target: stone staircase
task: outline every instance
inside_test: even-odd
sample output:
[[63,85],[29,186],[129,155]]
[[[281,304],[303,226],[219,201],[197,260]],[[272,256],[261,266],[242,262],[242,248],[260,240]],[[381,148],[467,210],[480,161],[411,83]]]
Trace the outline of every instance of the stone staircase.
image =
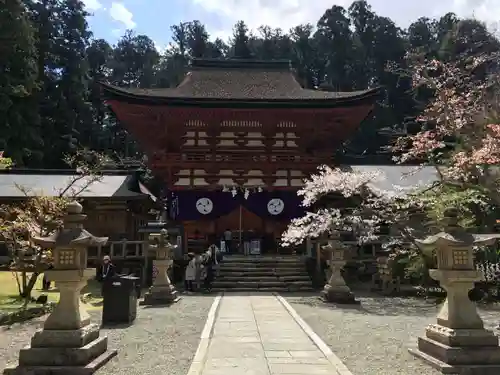
[[313,289],[311,280],[306,270],[304,262],[299,256],[254,256],[226,255],[220,266],[220,272],[213,284],[214,291],[255,291],[278,292],[301,291],[312,291]]

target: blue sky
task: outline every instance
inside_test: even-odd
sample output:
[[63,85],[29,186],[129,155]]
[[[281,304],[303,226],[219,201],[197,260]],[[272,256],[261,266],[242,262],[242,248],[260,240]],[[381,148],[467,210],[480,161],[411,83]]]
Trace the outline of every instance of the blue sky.
[[[177,23],[196,19],[205,24],[212,36],[227,39],[235,22],[241,19],[245,20],[252,30],[263,24],[287,30],[294,25],[310,22],[314,24],[327,8],[337,4],[348,8],[352,0],[83,0],[88,10],[92,15],[88,21],[95,37],[105,39],[112,43],[116,42],[126,29],[133,29],[138,33],[142,33],[151,37],[160,49],[167,46],[171,39],[170,26]],[[448,11],[453,11],[463,17],[474,17],[484,21],[495,31],[500,20],[500,0],[370,0],[373,10],[380,15],[390,17],[399,25],[405,27],[414,20],[424,16],[431,17],[438,16]]]

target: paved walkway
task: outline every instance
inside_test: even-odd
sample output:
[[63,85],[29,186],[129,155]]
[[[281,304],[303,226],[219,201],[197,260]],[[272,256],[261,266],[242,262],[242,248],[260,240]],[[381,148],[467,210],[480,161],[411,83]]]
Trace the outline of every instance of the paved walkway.
[[[205,343],[201,342],[190,371],[189,375],[279,375],[283,374],[306,375],[352,375],[323,343],[298,316],[295,312],[282,298],[271,295],[226,295],[221,298],[217,313],[212,318],[213,328]],[[206,331],[211,323],[207,321]]]

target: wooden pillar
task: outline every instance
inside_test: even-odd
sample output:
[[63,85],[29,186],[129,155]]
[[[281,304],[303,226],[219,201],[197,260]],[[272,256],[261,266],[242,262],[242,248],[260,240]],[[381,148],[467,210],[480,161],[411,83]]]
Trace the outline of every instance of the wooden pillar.
[[321,243],[319,239],[318,239],[316,243],[316,267],[318,274],[321,273]]
[[311,246],[312,248],[312,242],[310,237],[307,237],[306,242],[306,254],[308,257],[312,257],[312,251]]

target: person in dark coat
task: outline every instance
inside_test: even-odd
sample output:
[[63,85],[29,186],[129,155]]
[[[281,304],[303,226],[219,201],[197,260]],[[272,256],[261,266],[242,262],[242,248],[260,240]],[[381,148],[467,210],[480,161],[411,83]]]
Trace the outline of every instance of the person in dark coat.
[[[42,290],[47,291],[49,291],[51,287],[51,282],[47,277],[45,273],[44,272],[42,283]],[[53,268],[53,264],[49,264],[48,269],[48,270],[52,270]]]
[[215,245],[211,245],[206,253],[205,270],[204,288],[206,292],[211,292],[213,282],[215,278],[215,269],[218,264],[217,255],[217,248]]
[[112,263],[110,258],[107,254],[103,258],[103,262],[101,268],[100,266],[97,272],[97,279],[101,284],[101,296],[102,294],[105,283],[110,282],[116,275],[116,271],[115,267]]

